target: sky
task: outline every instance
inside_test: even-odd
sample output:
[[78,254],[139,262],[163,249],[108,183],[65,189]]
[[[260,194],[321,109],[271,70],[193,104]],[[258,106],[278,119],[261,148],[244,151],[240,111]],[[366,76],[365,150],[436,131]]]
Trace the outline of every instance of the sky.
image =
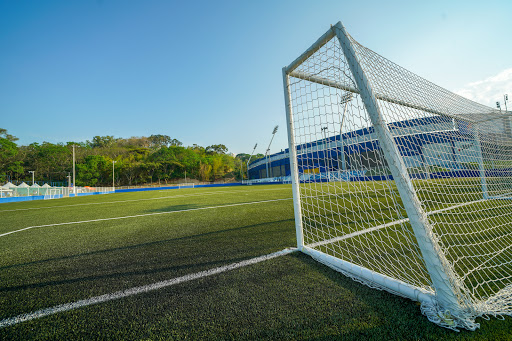
[[19,138],[18,145],[46,142],[88,141],[98,134],[124,138],[160,134],[181,140],[185,146],[224,144],[231,153],[250,153],[257,142],[256,153],[265,153],[275,124],[280,126],[271,147],[271,154],[287,148],[282,69],[296,58],[335,23],[341,21],[349,33],[360,43],[399,65],[440,86],[493,108],[508,93],[512,101],[512,1],[436,1],[345,1],[263,0],[253,1],[87,0],[67,1],[0,0],[0,127]]

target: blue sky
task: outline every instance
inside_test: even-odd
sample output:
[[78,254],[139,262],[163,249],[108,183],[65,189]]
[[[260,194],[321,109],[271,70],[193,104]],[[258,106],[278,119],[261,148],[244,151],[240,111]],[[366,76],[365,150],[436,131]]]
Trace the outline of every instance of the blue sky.
[[131,1],[127,0],[51,1],[0,0],[0,126],[20,139],[17,143],[84,141],[96,135],[113,135],[117,137],[145,136],[163,134],[179,139],[186,145],[198,144],[205,146],[222,143],[233,153],[250,152],[257,142],[257,152],[265,153],[274,125],[280,126],[270,152],[276,152],[287,147],[281,68],[297,57],[333,24],[341,20],[349,33],[359,42],[394,62],[439,85],[491,106],[507,92],[512,98],[512,44],[511,37],[512,1],[276,1]]

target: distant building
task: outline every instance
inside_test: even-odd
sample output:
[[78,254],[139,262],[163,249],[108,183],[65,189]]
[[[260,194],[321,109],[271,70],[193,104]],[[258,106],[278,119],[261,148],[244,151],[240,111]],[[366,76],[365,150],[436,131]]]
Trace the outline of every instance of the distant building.
[[[469,165],[477,162],[477,147],[473,137],[474,133],[469,123],[458,123],[449,118],[440,116],[432,116],[387,124],[393,136],[407,168],[412,169],[417,168],[419,173],[427,172],[436,166],[433,170],[440,170],[451,171],[465,169],[470,169]],[[317,140],[311,143],[297,145],[297,153],[299,173],[304,174],[326,174],[334,172],[339,174],[364,171],[368,174],[379,175],[377,168],[382,169],[385,162],[382,156],[378,141],[372,127],[345,133]],[[271,155],[267,158],[259,159],[249,164],[249,179],[262,179],[267,178],[267,166],[269,178],[290,176],[289,148],[285,150]]]

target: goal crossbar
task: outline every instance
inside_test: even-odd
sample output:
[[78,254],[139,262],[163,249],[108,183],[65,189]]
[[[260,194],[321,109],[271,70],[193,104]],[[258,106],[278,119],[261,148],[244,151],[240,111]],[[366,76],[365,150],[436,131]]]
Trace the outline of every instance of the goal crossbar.
[[[359,93],[359,90],[321,77],[296,70],[297,67],[321,48],[330,40],[336,36],[335,29],[343,26],[341,22],[338,22],[328,30],[302,54],[282,70],[287,74],[293,77],[309,81],[328,86],[339,88],[339,89],[355,93]],[[387,96],[376,93],[375,98],[396,104],[431,113],[451,118],[456,118],[462,120],[466,120],[469,122],[479,123],[486,122],[506,117],[512,117],[512,111],[496,112],[490,116],[488,113],[480,120],[475,120],[474,118],[462,117],[448,114],[444,112],[394,99]],[[477,115],[480,113],[472,113],[472,115]]]
[[[297,71],[289,72],[289,76],[304,80],[331,87],[346,91],[357,94],[360,94],[360,91],[352,87],[341,84],[337,82],[333,81],[327,79],[303,72]],[[383,95],[375,94],[375,98],[391,103],[434,114],[450,118],[452,119],[455,118],[463,120],[467,119],[447,114],[446,113],[417,105],[394,99]],[[469,122],[476,122],[472,120],[468,119],[467,120]]]

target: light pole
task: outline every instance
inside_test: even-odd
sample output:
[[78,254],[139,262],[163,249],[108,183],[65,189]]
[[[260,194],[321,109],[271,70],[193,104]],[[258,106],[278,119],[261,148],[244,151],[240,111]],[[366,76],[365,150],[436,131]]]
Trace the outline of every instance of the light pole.
[[34,185],[35,175],[35,171],[29,171],[29,173],[32,173],[32,185]]
[[508,111],[507,107],[508,95],[509,94],[505,94],[504,97],[505,110]]
[[112,177],[113,191],[115,191],[115,180],[114,173],[115,175],[115,170],[114,166],[117,161],[112,160]]
[[257,147],[257,143],[256,143],[250,156],[247,162],[247,177],[248,181],[250,179],[249,174],[249,166],[248,168],[251,159],[253,155],[255,150]]
[[240,158],[240,170],[241,180],[243,183],[243,162]]
[[326,172],[328,177],[330,176],[329,171],[329,160],[328,155],[327,138],[327,134],[326,130],[329,128],[326,126],[324,127],[322,127],[321,130],[323,137],[323,143],[324,163],[324,169]]
[[271,139],[268,147],[266,151],[266,177],[269,178],[269,153],[271,144],[276,133],[278,129],[278,125],[276,125],[273,130],[272,134],[272,138]]
[[[346,162],[344,149],[343,132],[343,128],[345,119],[345,115],[347,110],[348,103],[352,100],[352,94],[353,93],[349,92],[341,97],[341,104],[344,104],[344,108],[341,121],[340,128],[340,147],[342,160],[342,171],[344,172],[346,169]],[[338,170],[339,168],[339,163],[338,165]]]
[[73,153],[73,184],[72,182],[73,188],[73,193],[76,198],[76,179],[75,162],[75,144],[72,145]]

